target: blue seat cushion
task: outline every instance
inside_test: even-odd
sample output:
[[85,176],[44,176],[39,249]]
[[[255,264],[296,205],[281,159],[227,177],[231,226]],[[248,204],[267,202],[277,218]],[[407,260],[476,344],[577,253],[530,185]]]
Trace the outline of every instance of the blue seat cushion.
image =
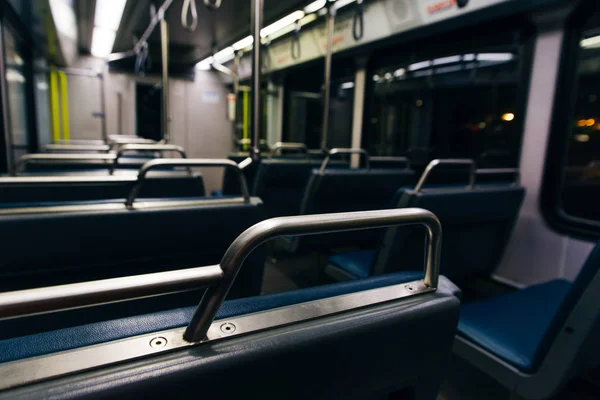
[[356,278],[366,278],[370,276],[373,259],[375,255],[375,250],[361,250],[351,252],[341,253],[328,257],[329,264],[335,266]]
[[[7,339],[0,341],[0,362],[5,362],[88,346],[133,336],[186,326],[197,306],[193,306],[180,308],[148,314],[139,315],[107,321],[99,322],[20,337]],[[268,295],[232,300],[224,302],[215,319],[222,319],[320,299],[412,281],[422,278],[422,273],[402,272],[361,280],[344,282],[328,285]],[[59,312],[56,318],[60,318]]]
[[522,290],[463,305],[461,309],[461,313],[458,331],[460,335],[474,342],[474,343],[524,372],[533,372],[539,363],[539,354],[538,350],[554,318],[572,285],[569,281],[559,279],[529,287]]

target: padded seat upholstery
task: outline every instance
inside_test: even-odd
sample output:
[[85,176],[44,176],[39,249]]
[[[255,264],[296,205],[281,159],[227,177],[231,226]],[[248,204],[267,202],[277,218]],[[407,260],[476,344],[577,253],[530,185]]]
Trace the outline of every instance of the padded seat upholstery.
[[[304,193],[300,214],[304,215],[340,212],[347,212],[383,209],[389,207],[390,202],[399,188],[412,183],[414,175],[412,170],[400,169],[330,169],[323,172],[314,169]],[[300,237],[296,238],[294,248],[317,250],[329,249],[342,245],[352,245],[367,248],[374,248],[380,234],[377,230],[363,230],[324,235]]]
[[458,331],[459,335],[464,336],[488,351],[525,372],[530,372],[534,371],[536,356],[543,339],[566,296],[572,284],[564,280],[554,280],[549,282],[532,286],[522,290],[466,304],[461,307],[461,314]]
[[[191,306],[142,315],[134,315],[129,317],[77,326],[15,338],[0,340],[0,363],[67,350],[144,334],[185,326],[190,321],[197,304]],[[421,275],[410,272],[403,272],[386,276],[370,278],[366,280],[345,282],[328,285],[261,296],[225,301],[218,313],[216,319],[222,319],[325,298],[398,284],[420,279]],[[34,324],[35,320],[27,323]]]
[[329,265],[339,269],[343,271],[354,279],[368,278],[371,274],[371,268],[375,254],[375,250],[362,250],[358,251],[354,251],[336,254],[328,258]]
[[[441,272],[459,285],[467,278],[475,274],[487,276],[495,269],[501,258],[517,218],[525,193],[524,188],[511,186],[487,185],[475,189],[455,188],[457,187],[428,189],[418,192],[411,189],[401,189],[398,194],[397,208],[416,207],[426,209],[434,213],[439,219],[443,227],[444,243],[442,247]],[[408,270],[423,265],[424,259],[425,239],[424,227],[410,226],[388,228],[380,245],[373,272],[377,274],[400,270]]]
[[[25,203],[99,200],[106,199],[126,199],[136,181],[129,179],[107,179],[77,182],[42,182],[30,183],[0,182],[0,205],[8,203]],[[205,197],[205,189],[202,175],[197,175],[193,177],[179,174],[171,176],[150,176],[144,180],[137,198],[184,197]]]
[[[250,204],[239,201],[219,201],[193,202],[183,200],[175,205],[128,209],[119,207],[93,211],[4,215],[0,216],[0,237],[10,238],[11,246],[6,246],[0,259],[0,290],[5,291],[96,279],[123,276],[214,264],[218,263],[233,240],[246,229],[264,219],[263,206],[259,199],[252,198]],[[232,296],[246,296],[259,294],[265,255],[264,249],[254,252],[249,258],[246,267],[236,281]]]

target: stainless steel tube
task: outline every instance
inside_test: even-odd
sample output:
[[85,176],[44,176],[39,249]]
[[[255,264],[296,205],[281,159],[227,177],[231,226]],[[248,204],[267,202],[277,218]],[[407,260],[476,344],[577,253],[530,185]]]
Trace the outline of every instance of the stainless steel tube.
[[320,173],[324,173],[328,164],[330,160],[331,156],[338,154],[358,154],[362,155],[365,159],[365,167],[370,170],[370,159],[369,154],[366,150],[362,149],[342,148],[334,148],[329,151],[324,159],[320,168]]
[[323,119],[321,143],[321,149],[327,149],[329,121],[330,96],[331,90],[331,69],[332,63],[333,43],[334,29],[335,25],[336,9],[335,5],[331,5],[328,10],[327,29],[327,48],[325,58],[325,66],[323,92]]
[[120,147],[116,154],[114,161],[110,170],[110,175],[114,174],[114,172],[118,164],[118,160],[122,157],[124,153],[132,151],[151,151],[164,153],[165,152],[174,152],[179,153],[182,158],[188,158],[183,147],[174,145],[164,144],[127,144]]
[[398,225],[421,224],[427,228],[428,236],[428,243],[424,283],[431,288],[436,288],[438,284],[442,234],[441,224],[435,215],[427,210],[412,208],[400,209],[298,216],[274,218],[259,223],[244,231],[231,245],[226,252],[220,264],[224,274],[223,280],[220,285],[211,287],[206,291],[185,332],[184,339],[190,342],[197,342],[203,340],[220,307],[231,287],[244,261],[252,251],[265,242],[279,236],[290,236],[327,233],[385,227]]
[[422,188],[430,174],[433,169],[440,165],[470,165],[469,182],[469,187],[474,189],[475,181],[475,173],[477,166],[474,160],[470,159],[435,159],[430,162],[423,173],[414,189],[418,193]]
[[213,285],[221,280],[224,274],[219,265],[202,267],[109,279],[26,290],[8,292],[0,294],[0,319],[6,319],[102,304],[199,288],[205,285]]

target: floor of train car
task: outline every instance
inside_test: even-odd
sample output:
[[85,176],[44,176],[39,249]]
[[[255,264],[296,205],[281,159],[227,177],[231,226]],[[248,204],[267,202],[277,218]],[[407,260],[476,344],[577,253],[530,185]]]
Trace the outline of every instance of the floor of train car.
[[[324,284],[331,283],[323,273],[322,268],[325,260],[317,254],[311,254],[306,256],[277,258],[268,256],[265,266],[263,282],[263,294],[274,293]],[[449,361],[446,378],[437,399],[442,400],[513,400],[519,398],[512,396],[509,391],[491,378],[470,365],[458,357],[453,355]],[[591,373],[587,376],[574,379],[557,395],[552,399],[557,400],[591,400],[600,398],[600,369]],[[463,301],[468,301],[487,296],[503,293],[514,289],[491,279],[487,280],[479,279],[470,284],[463,292]]]

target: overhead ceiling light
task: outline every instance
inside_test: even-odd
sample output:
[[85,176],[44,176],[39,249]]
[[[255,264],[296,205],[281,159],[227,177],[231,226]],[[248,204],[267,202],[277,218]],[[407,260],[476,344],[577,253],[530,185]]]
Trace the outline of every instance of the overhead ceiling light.
[[199,70],[210,70],[211,68],[211,66],[214,60],[213,57],[209,57],[201,61],[196,64],[195,68]]
[[356,1],[357,0],[339,0],[335,2],[334,7],[338,10]]
[[580,42],[580,46],[584,48],[593,48],[600,47],[600,34],[599,36],[595,36],[581,40]]
[[346,83],[342,83],[340,87],[342,88],[340,89],[349,89],[354,88],[355,84],[354,82],[344,82]]
[[74,10],[68,2],[64,0],[50,0],[49,3],[51,14],[58,32],[65,36],[75,40],[77,39],[77,22]]
[[227,62],[233,59],[234,57],[234,51],[233,47],[226,47],[213,55],[213,61],[222,64]]
[[304,8],[304,12],[307,14],[313,13],[319,10],[325,6],[326,4],[326,0],[318,0],[311,3]]
[[514,55],[511,53],[480,53],[482,54],[477,54],[477,60],[480,61],[495,61],[499,62],[506,61],[510,61],[514,59]]
[[246,48],[252,45],[254,40],[252,36],[248,36],[244,38],[235,43],[231,46],[235,51],[238,51]]
[[474,61],[475,59],[475,54],[464,54],[463,57],[463,61]]
[[393,76],[398,78],[405,75],[406,71],[404,68],[400,68],[395,71],[394,70]]
[[96,0],[94,23],[92,38],[91,52],[93,56],[105,58],[111,53],[119,26],[121,21],[126,2],[126,0]]
[[299,20],[305,16],[305,12],[301,10],[297,10],[283,18],[265,27],[265,28],[261,29],[260,36],[265,37],[270,35],[285,27],[294,23]]
[[424,61],[412,64],[411,63],[408,67],[408,70],[411,71],[419,70],[420,69],[427,68],[431,66],[431,61]]
[[381,79],[379,75],[376,74],[372,76],[374,77],[372,78],[374,82],[378,82]]
[[105,58],[109,56],[112,50],[116,35],[116,32],[110,30],[97,27],[94,27],[92,37],[91,54],[96,57]]
[[127,0],[96,0],[95,14],[94,19],[94,26],[111,30],[116,32],[118,30],[125,6]]
[[461,56],[455,55],[457,56],[451,56],[439,58],[433,60],[433,65],[440,65],[453,63],[460,62],[461,60]]

